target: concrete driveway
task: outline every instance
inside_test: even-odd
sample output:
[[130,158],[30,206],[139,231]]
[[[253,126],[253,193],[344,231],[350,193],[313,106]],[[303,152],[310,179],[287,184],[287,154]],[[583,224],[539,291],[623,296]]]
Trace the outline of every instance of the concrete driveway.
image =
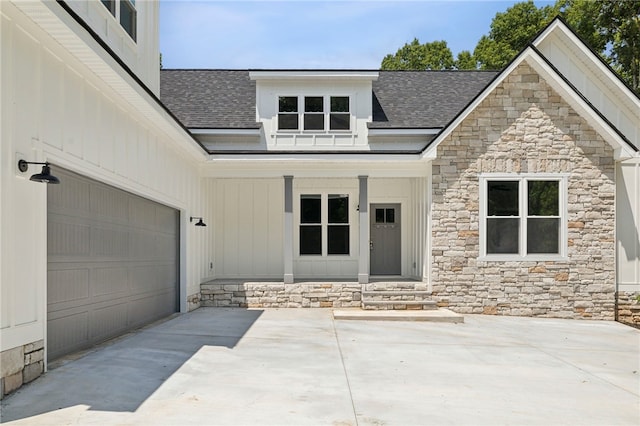
[[277,309],[259,310],[204,308],[142,330],[93,350],[76,360],[67,362],[2,401],[2,421],[11,424],[180,424],[405,425],[552,424],[597,425],[640,425],[640,331],[614,322],[604,322],[484,316],[465,316],[465,324],[334,320],[330,309]]

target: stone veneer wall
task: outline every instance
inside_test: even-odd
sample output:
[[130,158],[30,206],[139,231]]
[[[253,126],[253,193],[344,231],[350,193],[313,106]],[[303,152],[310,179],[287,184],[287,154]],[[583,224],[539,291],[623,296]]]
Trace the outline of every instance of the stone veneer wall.
[[0,353],[0,398],[14,391],[23,385],[30,382],[42,374],[44,370],[44,344],[43,339],[35,342],[22,346],[4,351]]
[[640,292],[618,292],[616,295],[616,320],[622,323],[633,326],[640,329]]
[[215,281],[201,284],[201,306],[210,307],[237,307],[260,308],[274,307],[291,308],[315,308],[330,307],[334,308],[349,307],[360,307],[362,288],[361,284],[333,282],[328,283],[305,282],[290,284],[286,284],[279,282],[261,282]]
[[[615,256],[614,165],[612,149],[531,67],[524,63],[519,66],[478,106],[438,148],[437,157],[433,164],[433,298],[440,305],[461,313],[475,313],[570,318],[614,319],[615,301]],[[495,261],[479,261],[479,174],[489,172],[516,173],[570,173],[568,184],[568,257],[567,262]]]

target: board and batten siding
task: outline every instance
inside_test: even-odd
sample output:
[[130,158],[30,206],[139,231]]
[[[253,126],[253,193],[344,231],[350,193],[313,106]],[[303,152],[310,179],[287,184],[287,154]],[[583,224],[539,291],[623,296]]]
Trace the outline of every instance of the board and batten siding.
[[[58,166],[179,210],[181,214],[180,230],[181,240],[180,256],[181,308],[186,309],[188,296],[199,293],[199,284],[208,274],[210,228],[197,228],[188,222],[189,215],[203,216],[206,222],[212,215],[203,193],[204,185],[198,172],[196,155],[183,147],[189,142],[187,135],[181,140],[169,136],[159,126],[121,97],[113,88],[19,10],[11,2],[1,2],[1,40],[0,60],[2,85],[0,171],[1,177],[0,210],[1,263],[0,274],[0,351],[41,340],[45,337],[46,315],[47,252],[46,248],[47,222],[47,185],[28,181],[29,175],[40,171],[39,166],[31,165],[26,173],[19,173],[16,165],[19,157],[31,161],[50,161],[54,175]],[[148,108],[161,108],[151,104]]]
[[619,162],[617,168],[617,186],[616,201],[617,215],[616,219],[617,237],[617,286],[619,292],[640,292],[640,162],[640,158]]
[[214,215],[211,221],[215,251],[213,263],[213,273],[216,278],[262,278],[283,279],[283,264],[284,188],[283,178],[278,179],[214,179],[212,195]]

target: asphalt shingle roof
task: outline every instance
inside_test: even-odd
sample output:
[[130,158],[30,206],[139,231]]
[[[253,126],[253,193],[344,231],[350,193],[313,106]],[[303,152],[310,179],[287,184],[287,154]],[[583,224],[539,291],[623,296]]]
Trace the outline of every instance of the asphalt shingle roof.
[[[497,72],[475,71],[380,71],[378,80],[373,82],[373,122],[369,124],[369,128],[437,128],[446,126],[495,76]],[[259,128],[256,118],[255,108],[256,102],[255,81],[249,80],[249,70],[161,70],[160,99],[178,118],[188,128],[248,129]]]
[[255,81],[249,80],[249,70],[162,70],[160,74],[160,99],[175,116],[188,128],[237,129],[251,129],[260,127],[256,120],[256,88]]
[[446,126],[476,95],[480,93],[497,74],[497,72],[475,71],[380,71],[379,79],[373,82],[373,122],[369,124],[369,128],[437,128]]

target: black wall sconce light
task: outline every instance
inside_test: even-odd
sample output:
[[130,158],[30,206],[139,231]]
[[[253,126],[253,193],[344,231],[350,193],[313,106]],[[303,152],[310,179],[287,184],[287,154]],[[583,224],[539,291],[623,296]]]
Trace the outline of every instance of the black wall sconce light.
[[195,223],[195,226],[202,226],[200,227],[208,226],[203,222],[203,218],[201,217],[190,217],[190,222],[192,222],[197,219],[199,219],[197,223]]
[[48,162],[29,162],[22,159],[18,161],[18,169],[23,173],[27,171],[29,164],[39,165],[43,165],[42,171],[39,173],[33,174],[30,178],[31,181],[37,182],[41,182],[49,184],[59,184],[60,180],[55,176],[51,175],[50,171],[50,167]]

